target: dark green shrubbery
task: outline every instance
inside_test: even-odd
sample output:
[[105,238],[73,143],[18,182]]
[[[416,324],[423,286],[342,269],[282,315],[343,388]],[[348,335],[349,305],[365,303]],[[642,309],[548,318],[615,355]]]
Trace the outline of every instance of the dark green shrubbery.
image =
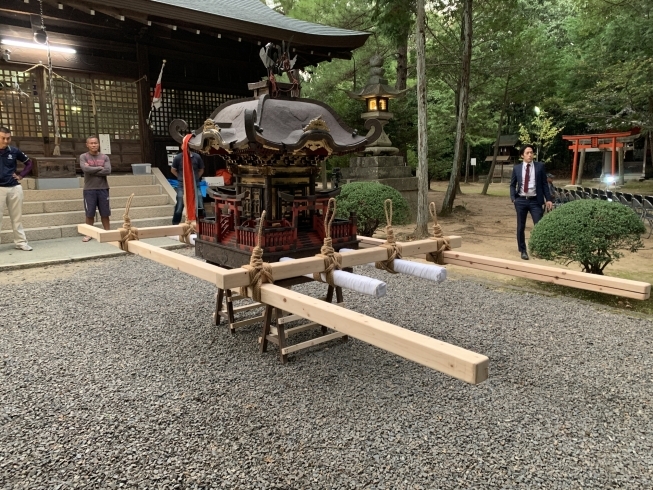
[[644,225],[632,209],[613,202],[594,200],[578,200],[567,203],[548,214],[536,225],[530,235],[529,248],[535,257],[567,264],[577,262],[581,264],[585,273],[602,274],[605,267],[623,256],[619,249],[634,252],[643,247],[640,237],[645,231]]
[[385,199],[391,199],[393,203],[393,224],[404,224],[408,221],[409,211],[407,202],[399,192],[393,188],[376,182],[354,182],[343,186],[340,195],[336,197],[337,211],[337,217],[348,218],[351,211],[357,214],[358,233],[364,236],[372,236],[377,227],[386,223],[384,208]]

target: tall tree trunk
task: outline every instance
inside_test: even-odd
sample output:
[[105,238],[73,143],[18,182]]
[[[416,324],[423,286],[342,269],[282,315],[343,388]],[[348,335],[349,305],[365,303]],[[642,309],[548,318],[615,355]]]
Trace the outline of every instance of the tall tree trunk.
[[418,238],[428,237],[428,222],[429,218],[428,205],[428,160],[427,127],[426,73],[425,58],[425,15],[424,0],[416,0],[417,9],[416,30],[417,70],[418,125],[418,166],[417,170],[418,184],[418,196],[417,223],[414,235]]
[[470,144],[471,143],[467,142],[467,150],[465,164],[465,182],[467,185],[468,181],[469,174],[470,160]]
[[407,30],[406,35],[397,49],[396,83],[395,88],[398,90],[402,90],[406,89],[408,72],[408,42],[409,30]]
[[644,138],[643,160],[642,169],[642,173],[641,178],[645,180],[646,170],[646,165],[648,145],[648,133],[647,133]]
[[501,107],[501,111],[497,129],[497,135],[493,153],[493,157],[490,169],[485,181],[484,186],[481,193],[483,195],[487,195],[488,187],[492,180],[498,154],[499,150],[499,145],[501,133],[502,132],[503,120],[505,116],[507,99],[508,90],[510,79],[510,74],[507,76],[503,99]]
[[445,215],[452,212],[456,193],[456,188],[459,183],[459,177],[462,159],[464,151],[467,118],[469,105],[469,92],[471,63],[472,41],[472,0],[464,0],[462,24],[463,39],[462,64],[458,105],[458,116],[457,123],[453,165],[449,184],[443,202],[441,214]]

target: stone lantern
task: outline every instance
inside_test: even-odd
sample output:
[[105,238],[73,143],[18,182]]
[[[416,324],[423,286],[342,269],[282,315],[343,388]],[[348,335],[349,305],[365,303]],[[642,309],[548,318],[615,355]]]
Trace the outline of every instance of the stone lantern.
[[[366,146],[362,152],[363,156],[351,157],[348,168],[341,169],[342,177],[345,182],[366,181],[375,181],[393,187],[405,197],[409,204],[411,215],[414,219],[417,205],[418,185],[418,179],[412,176],[411,168],[407,166],[402,156],[398,155],[399,150],[392,146],[392,142],[383,130],[379,138]],[[382,78],[384,73],[382,56],[374,55],[370,61],[370,77],[366,86],[360,92],[350,92],[349,96],[356,99],[365,101],[366,110],[361,117],[366,120],[378,120],[383,128],[394,115],[389,111],[390,100],[404,94],[405,90],[397,90],[387,84],[387,80]]]
[[[383,58],[377,54],[370,59],[370,77],[364,88],[358,92],[349,92],[349,96],[352,98],[365,101],[366,112],[362,113],[361,117],[366,120],[369,119],[378,119],[384,127],[393,116],[389,109],[390,99],[398,97],[404,94],[405,90],[398,90],[388,85],[388,81],[383,76],[385,71],[383,67]],[[390,139],[384,130],[378,140],[366,147],[364,152],[375,156],[380,155],[396,155],[399,151],[397,148],[393,147]]]

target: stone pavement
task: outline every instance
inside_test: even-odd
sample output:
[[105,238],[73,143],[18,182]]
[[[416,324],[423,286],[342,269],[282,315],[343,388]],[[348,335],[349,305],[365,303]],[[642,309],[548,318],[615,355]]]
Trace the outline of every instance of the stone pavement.
[[[13,243],[7,244],[0,244],[0,273],[10,270],[30,268],[91,259],[123,255],[125,252],[108,243],[99,243],[95,240],[86,243],[82,242],[82,235],[75,237],[54,239],[29,242],[34,250],[28,252],[15,249]],[[166,236],[161,238],[147,239],[142,241],[168,249],[173,248],[182,248],[187,246]]]

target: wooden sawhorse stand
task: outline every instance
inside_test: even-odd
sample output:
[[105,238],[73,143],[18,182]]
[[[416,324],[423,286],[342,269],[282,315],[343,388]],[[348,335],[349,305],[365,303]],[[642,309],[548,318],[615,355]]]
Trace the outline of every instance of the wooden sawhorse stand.
[[[304,319],[297,315],[288,315],[284,316],[284,312],[280,309],[265,305],[265,310],[262,334],[259,338],[260,348],[260,352],[263,353],[267,351],[268,342],[272,342],[278,346],[280,359],[281,363],[286,363],[288,354],[339,338],[348,341],[348,336],[340,332],[334,332],[327,335],[327,327],[314,322],[309,322],[292,328],[286,329],[285,324],[295,321]],[[292,335],[317,327],[321,328],[322,337],[317,338],[291,345],[287,345],[287,339]],[[328,285],[327,296],[323,299],[327,302],[332,303],[334,291],[336,295],[336,304],[342,305],[343,301],[342,288]],[[276,325],[272,327],[273,312],[276,320]]]
[[265,315],[260,315],[249,319],[238,321],[235,320],[235,314],[240,312],[247,311],[258,308],[262,308],[266,305],[256,302],[242,306],[234,307],[233,302],[239,300],[247,298],[235,293],[230,289],[224,290],[219,288],[216,297],[216,303],[215,312],[213,316],[215,325],[219,326],[223,317],[227,320],[231,335],[235,333],[236,328],[247,326],[263,321]]

